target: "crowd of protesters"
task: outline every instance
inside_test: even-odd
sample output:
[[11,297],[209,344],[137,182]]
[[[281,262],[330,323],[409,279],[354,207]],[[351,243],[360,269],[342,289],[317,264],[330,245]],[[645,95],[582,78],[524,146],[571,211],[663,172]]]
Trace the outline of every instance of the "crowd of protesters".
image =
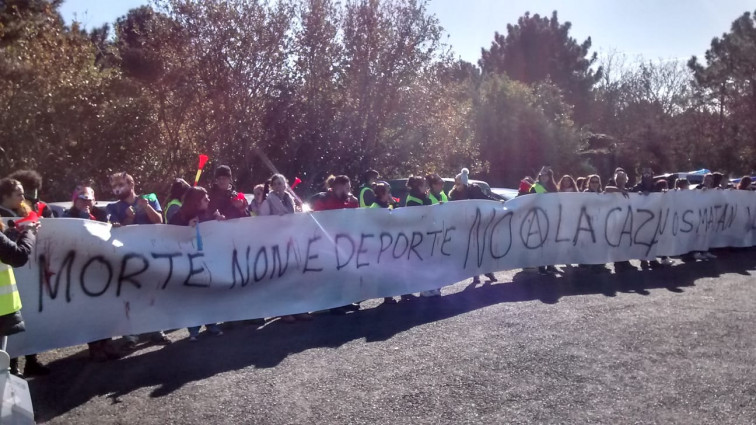
[[[195,227],[199,222],[270,215],[285,215],[306,211],[306,205],[294,192],[285,176],[274,173],[266,182],[253,186],[254,196],[251,201],[234,187],[231,167],[221,165],[215,169],[210,189],[194,186],[179,177],[170,184],[169,195],[162,208],[155,194],[137,194],[135,179],[125,171],[109,176],[111,192],[118,199],[102,208],[96,206],[96,194],[91,184],[79,184],[73,189],[70,206],[61,216],[110,223],[114,226],[165,224]],[[313,211],[355,208],[392,208],[431,205],[470,199],[494,199],[469,180],[469,170],[465,168],[455,176],[453,189],[444,193],[444,179],[437,174],[409,177],[406,184],[407,198],[401,203],[392,196],[390,183],[381,180],[380,172],[372,170],[365,171],[356,197],[352,191],[352,180],[346,175],[331,176],[326,180],[324,190],[309,198],[309,205]],[[42,187],[42,177],[33,170],[20,170],[0,180],[0,216],[13,219],[6,226],[0,221],[0,260],[5,265],[16,267],[25,263],[34,243],[34,236],[40,225],[36,218],[55,218],[54,210],[39,198]],[[631,193],[643,194],[673,190],[688,190],[691,184],[684,178],[678,178],[670,189],[665,179],[654,179],[653,170],[644,169],[638,182],[633,187],[628,187],[628,175],[624,169],[617,168],[604,187],[598,174],[575,177],[566,174],[557,180],[552,169],[544,166],[535,179],[527,176],[521,180],[518,196],[559,192],[620,193],[627,197]],[[89,343],[90,357],[96,361],[115,359],[134,349],[139,341],[168,344],[172,341],[160,331],[145,335],[128,335],[123,337],[124,343],[117,346],[110,338]],[[751,190],[751,177],[743,177],[736,186],[728,186],[721,173],[708,173],[696,190],[732,189]],[[0,336],[7,336],[25,330],[18,300],[17,310],[7,314],[0,314]],[[49,369],[40,363],[35,354],[25,358],[24,375],[49,374]],[[210,335],[223,335],[218,323],[195,325],[188,328],[190,341],[196,341],[202,325]],[[657,260],[640,262],[642,268],[668,266],[673,262],[665,256]],[[309,312],[279,317],[282,322],[289,323],[314,318]],[[688,254],[688,259],[706,261],[716,258],[711,252],[693,252]],[[359,302],[329,310],[334,314],[343,314],[360,309]],[[614,263],[615,273],[634,268],[628,260]],[[414,294],[406,294],[397,299],[390,297],[383,299],[386,304],[414,299]],[[554,265],[537,268],[541,274],[560,273]],[[440,289],[421,292],[422,297],[441,296]],[[21,376],[17,358],[11,362],[11,372]],[[489,282],[498,280],[493,273],[486,273]],[[601,266],[587,266],[595,270],[608,270]],[[473,283],[480,283],[480,276],[473,276]]]

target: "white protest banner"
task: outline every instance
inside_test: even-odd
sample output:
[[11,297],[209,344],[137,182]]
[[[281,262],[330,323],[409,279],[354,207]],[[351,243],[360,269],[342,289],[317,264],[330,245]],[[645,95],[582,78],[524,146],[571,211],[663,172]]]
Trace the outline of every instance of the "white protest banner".
[[151,224],[116,228],[97,222],[74,219],[44,220],[32,262],[16,271],[28,331],[9,337],[9,351],[15,356],[109,337],[196,325],[321,310],[361,300],[412,293],[441,287],[477,274],[529,266],[556,264],[597,264],[630,259],[651,259],[660,255],[677,255],[713,247],[744,247],[756,245],[756,196],[753,192],[712,190],[643,195],[573,193],[524,196],[505,203],[489,201],[465,201],[395,210],[371,209],[345,210],[201,223],[200,228],[204,250],[197,251],[195,228]]

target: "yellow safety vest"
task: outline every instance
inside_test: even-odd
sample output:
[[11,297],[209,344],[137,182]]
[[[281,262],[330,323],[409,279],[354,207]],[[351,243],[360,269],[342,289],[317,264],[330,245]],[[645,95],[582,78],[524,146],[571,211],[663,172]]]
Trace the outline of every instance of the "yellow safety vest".
[[368,190],[373,190],[368,186],[364,186],[360,189],[359,198],[359,206],[362,207],[372,207],[372,205],[370,206],[366,205],[364,197],[365,192]]
[[541,184],[540,183],[537,183],[533,184],[532,188],[534,188],[536,193],[546,193],[548,192],[545,187]]
[[171,206],[176,205],[178,205],[180,208],[182,204],[181,201],[177,199],[172,199],[164,208],[163,213],[164,223],[168,225],[168,220],[167,213]]
[[11,267],[4,263],[0,263],[0,316],[7,315],[19,311],[22,307],[20,296],[17,287],[13,271]]
[[421,205],[424,205],[424,203],[422,199],[420,199],[408,194],[405,200],[405,206],[407,206],[410,201],[416,202],[417,203]]
[[[376,202],[369,207],[367,208],[384,208],[381,205]],[[393,205],[389,204],[388,209],[393,209]]]
[[438,204],[441,202],[448,202],[448,198],[446,194],[442,191],[440,193],[440,200],[435,197],[432,192],[428,191],[428,196],[431,201],[433,205]]

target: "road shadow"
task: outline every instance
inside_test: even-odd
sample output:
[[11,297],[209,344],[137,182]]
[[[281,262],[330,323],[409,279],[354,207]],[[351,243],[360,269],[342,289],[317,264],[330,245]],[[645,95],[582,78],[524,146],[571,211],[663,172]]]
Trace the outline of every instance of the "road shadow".
[[335,348],[352,341],[364,338],[366,342],[384,341],[413,327],[445,319],[500,303],[534,301],[552,304],[567,296],[601,294],[610,297],[622,292],[644,295],[655,289],[665,289],[679,293],[694,285],[697,279],[719,276],[726,273],[750,274],[756,267],[753,252],[731,252],[720,256],[716,261],[678,264],[667,268],[631,271],[615,274],[608,271],[598,272],[576,267],[568,268],[558,276],[544,276],[531,272],[518,272],[511,282],[486,283],[441,297],[415,299],[390,305],[384,304],[342,316],[318,314],[315,320],[288,325],[274,322],[262,327],[236,325],[222,336],[201,336],[199,341],[180,340],[161,349],[137,354],[115,361],[104,363],[91,363],[85,351],[51,362],[52,375],[29,380],[38,422],[48,421],[86,403],[96,397],[109,397],[115,405],[122,396],[143,388],[156,387],[149,396],[163,397],[187,384],[220,374],[247,368],[274,368],[290,355],[315,348]]

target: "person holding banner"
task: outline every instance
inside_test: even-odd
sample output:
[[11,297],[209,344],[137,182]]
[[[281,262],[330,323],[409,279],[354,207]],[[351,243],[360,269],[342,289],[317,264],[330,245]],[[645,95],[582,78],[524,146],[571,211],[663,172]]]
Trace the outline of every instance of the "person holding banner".
[[234,195],[231,200],[231,207],[226,211],[225,218],[227,219],[244,218],[250,216],[249,210],[249,206],[244,193],[240,192],[234,192]]
[[[382,208],[392,210],[394,207],[393,202],[393,198],[390,191],[391,189],[389,183],[383,181],[373,183],[373,190],[375,197],[375,202],[368,208],[375,209]],[[398,301],[393,297],[384,297],[384,304],[396,304]]]
[[329,176],[326,180],[326,185],[328,188],[326,192],[322,192],[313,197],[313,202],[312,211],[318,211],[351,208],[359,208],[359,200],[351,194],[351,181],[347,175],[340,175],[338,176]]
[[427,194],[426,180],[420,176],[409,176],[406,186],[408,190],[408,194],[405,200],[405,206],[416,206],[431,205],[432,203]]
[[[477,184],[469,184],[469,171],[467,168],[463,168],[460,173],[455,176],[455,183],[453,188],[449,191],[448,198],[452,201],[472,199],[481,199],[494,200],[483,193],[482,189]],[[494,273],[486,273],[485,276],[492,282],[498,281]],[[480,279],[478,275],[474,275],[472,283],[476,284],[480,283]]]
[[[696,185],[696,189],[704,191],[714,189],[720,189],[715,183],[716,179],[713,173],[707,173],[704,177],[702,183],[697,186]],[[694,251],[692,256],[695,260],[708,261],[712,259],[716,259],[717,256],[708,251]]]
[[371,206],[375,201],[376,196],[372,187],[375,182],[381,177],[378,171],[371,169],[363,174],[363,183],[359,190],[359,207],[363,208]]
[[[26,263],[35,241],[33,232],[39,227],[38,221],[27,221],[20,224],[14,224],[13,229],[6,229],[0,221],[0,234],[2,238],[0,245],[3,254],[0,255],[0,287],[15,287],[15,280],[11,267],[19,267]],[[0,181],[0,216],[5,217],[24,218],[33,213],[30,206],[24,202],[24,189],[20,182],[14,179],[5,178]],[[17,290],[7,294],[0,294],[0,335],[5,336],[23,331],[24,327],[20,311],[21,305]],[[50,374],[50,370],[39,362],[36,354],[25,356],[26,362],[24,372],[27,376]],[[10,365],[13,375],[21,376],[18,365],[18,358],[13,358]]]
[[215,171],[213,184],[209,191],[210,202],[209,207],[209,211],[216,211],[225,216],[233,208],[232,201],[237,195],[232,182],[232,173],[230,167],[226,165],[219,165]]
[[285,177],[281,174],[274,174],[269,180],[269,184],[270,190],[265,199],[262,203],[259,210],[259,215],[263,216],[270,215],[283,215],[295,213],[295,203],[294,199],[288,190],[288,183]]
[[627,186],[628,178],[627,174],[623,168],[617,167],[615,170],[614,175],[612,181],[604,189],[604,193],[621,193],[624,197],[629,198]]
[[[320,211],[340,209],[350,209],[359,207],[359,200],[351,194],[351,181],[349,177],[345,175],[341,175],[335,176],[331,175],[326,180],[326,187],[328,187],[327,192],[322,192],[313,197],[312,206],[313,211]],[[337,315],[344,315],[351,311],[356,311],[360,309],[359,303],[352,303],[352,304],[330,309],[331,313]]]
[[539,173],[537,181],[533,185],[530,190],[530,193],[551,193],[558,192],[558,188],[554,182],[554,174],[553,170],[549,167],[544,166]]
[[577,184],[571,175],[564,175],[560,180],[557,186],[558,192],[578,192]]
[[266,197],[265,188],[265,184],[257,184],[253,189],[253,199],[249,206],[249,211],[251,216],[259,216],[261,207]]
[[426,182],[429,188],[428,193],[428,197],[432,204],[442,204],[448,202],[448,196],[443,192],[444,181],[439,174],[428,174],[426,177]]
[[381,208],[394,209],[393,198],[390,191],[390,185],[384,181],[374,183],[373,190],[376,198],[374,203],[369,208]]
[[174,214],[178,211],[182,204],[183,197],[191,186],[182,178],[176,178],[172,184],[170,190],[170,196],[165,205],[163,216],[164,220],[163,223],[169,223]]
[[[530,194],[536,194],[553,193],[559,191],[554,181],[554,172],[550,167],[544,166],[538,174],[538,180],[533,185],[530,190]],[[560,271],[552,265],[547,266],[542,266],[538,267],[539,274],[548,275],[552,273],[557,273]]]
[[[7,337],[26,330],[21,312],[22,305],[12,268],[24,266],[31,255],[35,241],[35,232],[40,223],[24,223],[16,241],[9,238],[5,235],[5,225],[0,220],[0,337],[2,337],[2,350],[6,349]],[[24,372],[28,375],[40,375],[49,373],[49,369],[39,363],[36,355],[26,356],[26,366]],[[10,368],[11,373],[17,376],[22,376],[18,367],[18,358],[11,359]]]
[[[104,211],[95,207],[95,194],[93,188],[82,184],[77,186],[74,192],[73,206],[64,213],[63,217],[72,218],[78,218],[103,222],[107,222],[107,216]],[[112,340],[108,338],[87,343],[88,345],[90,359],[96,362],[100,362],[112,359],[116,359],[123,356],[112,344]]]
[[[174,225],[196,227],[199,223],[214,219],[213,212],[209,212],[209,207],[210,201],[208,193],[205,189],[199,186],[195,186],[188,189],[184,196],[182,205],[169,224]],[[218,336],[224,335],[218,324],[205,324],[205,328],[210,334]],[[189,333],[189,341],[196,341],[201,327],[200,325],[187,328]]]
[[[295,214],[295,203],[294,199],[289,192],[289,188],[287,180],[282,174],[275,174],[269,178],[270,191],[260,207],[260,216]],[[313,316],[306,312],[298,314],[281,316],[281,320],[286,323],[293,323],[299,320],[307,321],[312,320]]]
[[[162,224],[163,220],[161,207],[154,194],[138,196],[135,192],[135,182],[133,177],[124,171],[109,176],[110,183],[113,194],[120,200],[110,204],[106,207],[108,221],[115,227],[127,225]],[[170,344],[171,342],[162,331],[149,334],[152,341],[161,344]],[[127,342],[126,349],[135,349],[140,335],[127,335],[123,337]]]
[[583,191],[587,193],[589,192],[594,193],[603,193],[600,176],[596,174],[588,175],[588,179],[587,188]]
[[752,190],[751,188],[752,180],[750,176],[743,176],[738,183],[736,187],[737,190]]
[[675,181],[674,186],[674,190],[679,191],[689,190],[690,188],[690,184],[687,178],[677,178]]
[[125,172],[119,172],[110,176],[110,184],[114,195],[119,199],[117,202],[109,204],[106,208],[109,217],[109,221],[116,226],[138,224],[159,224],[163,222],[162,215],[162,210],[159,203],[153,194],[137,196],[135,192],[135,182],[133,177]]

